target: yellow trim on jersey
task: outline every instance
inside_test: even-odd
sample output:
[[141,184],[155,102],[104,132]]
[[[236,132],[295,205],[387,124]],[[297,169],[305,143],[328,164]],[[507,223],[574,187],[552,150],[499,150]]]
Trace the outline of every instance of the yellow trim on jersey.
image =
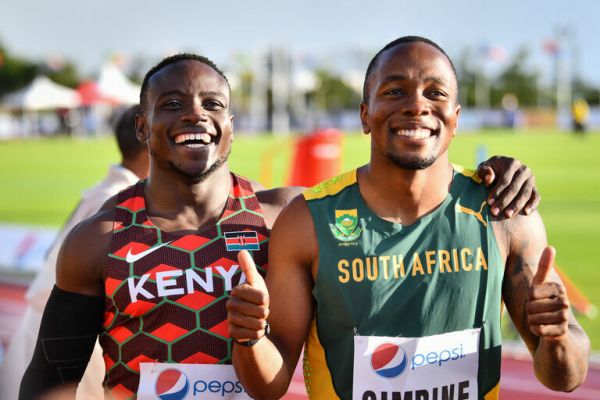
[[319,184],[307,189],[302,193],[306,201],[311,200],[325,198],[323,197],[334,195],[338,193],[346,187],[351,185],[357,182],[356,173],[356,169],[346,172],[322,182]]
[[453,166],[454,170],[463,175],[466,177],[470,178],[477,183],[482,183],[481,179],[477,174],[475,170],[467,169],[460,165],[452,163],[452,168]]
[[499,384],[498,384],[493,388],[490,391],[484,395],[484,400],[498,400],[499,398]]
[[[354,169],[341,174],[340,174],[310,188],[306,189],[303,193],[305,200],[312,200],[319,199],[337,194],[345,188],[357,182],[356,169]],[[477,174],[475,170],[465,169],[462,165],[452,164],[452,167],[459,173],[471,179],[477,183],[482,183],[481,179]]]
[[303,363],[303,370],[306,389],[308,395],[311,400],[326,400],[339,399],[333,387],[331,375],[327,366],[325,356],[324,350],[318,338],[316,326],[316,319],[312,320],[307,342],[305,347]]

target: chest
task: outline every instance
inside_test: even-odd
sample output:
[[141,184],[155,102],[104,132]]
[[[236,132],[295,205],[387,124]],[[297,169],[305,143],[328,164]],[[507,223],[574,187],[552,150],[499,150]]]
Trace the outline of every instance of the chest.
[[379,219],[358,209],[356,223],[343,232],[342,219],[333,217],[316,222],[319,239],[319,261],[313,294],[318,304],[323,307],[339,310],[343,320],[350,321],[356,326],[372,326],[372,321],[381,319],[379,326],[386,326],[390,321],[413,320],[418,325],[434,316],[445,325],[454,323],[447,318],[449,308],[460,306],[464,311],[465,318],[472,320],[481,301],[494,298],[499,303],[503,269],[493,232],[487,220],[482,217],[483,223],[476,217],[458,210],[456,204],[449,203],[443,210],[407,228],[385,223]]

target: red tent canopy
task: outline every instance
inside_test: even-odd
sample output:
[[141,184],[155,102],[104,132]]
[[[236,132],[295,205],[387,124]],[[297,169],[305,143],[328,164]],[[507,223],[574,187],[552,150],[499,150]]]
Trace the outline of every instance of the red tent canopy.
[[104,95],[100,90],[97,83],[90,80],[83,81],[78,87],[77,90],[81,99],[81,105],[86,106],[97,104],[116,104],[119,103],[109,97]]

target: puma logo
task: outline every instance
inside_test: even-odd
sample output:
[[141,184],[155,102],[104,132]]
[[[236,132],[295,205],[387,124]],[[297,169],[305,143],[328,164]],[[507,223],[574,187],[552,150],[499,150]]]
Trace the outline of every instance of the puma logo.
[[478,212],[463,206],[457,203],[455,207],[456,211],[471,215],[472,215],[486,227],[487,227],[487,222],[483,219],[482,212],[484,206],[485,206],[486,202],[485,199],[482,203],[480,208]]

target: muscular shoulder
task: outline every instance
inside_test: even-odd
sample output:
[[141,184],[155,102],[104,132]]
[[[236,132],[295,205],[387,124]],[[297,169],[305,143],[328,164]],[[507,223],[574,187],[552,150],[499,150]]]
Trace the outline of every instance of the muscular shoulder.
[[267,226],[270,230],[276,219],[284,207],[295,197],[301,193],[304,188],[302,187],[284,187],[267,190],[262,190],[256,191],[256,195],[261,205]]
[[272,254],[283,255],[283,260],[290,259],[294,259],[298,261],[303,265],[313,265],[318,256],[318,245],[313,220],[303,195],[298,195],[292,199],[288,205],[283,208],[272,230],[269,252],[270,260]]
[[279,225],[279,219],[284,223],[296,222],[301,221],[307,222],[306,219],[310,217],[310,213],[304,197],[301,190],[299,190],[294,193],[287,203],[282,206],[282,210],[278,219],[277,225]]
[[91,295],[102,295],[102,273],[105,260],[110,244],[112,234],[116,196],[106,201],[97,213],[77,224],[67,235],[61,247],[57,262],[57,286],[64,290]]
[[546,246],[547,242],[545,228],[541,217],[539,213],[536,211],[528,215],[521,214],[508,218],[497,218],[492,222],[495,235],[501,250],[505,258],[514,257],[519,257],[525,254],[531,253],[531,249],[535,249],[532,254],[539,256],[539,252]]

